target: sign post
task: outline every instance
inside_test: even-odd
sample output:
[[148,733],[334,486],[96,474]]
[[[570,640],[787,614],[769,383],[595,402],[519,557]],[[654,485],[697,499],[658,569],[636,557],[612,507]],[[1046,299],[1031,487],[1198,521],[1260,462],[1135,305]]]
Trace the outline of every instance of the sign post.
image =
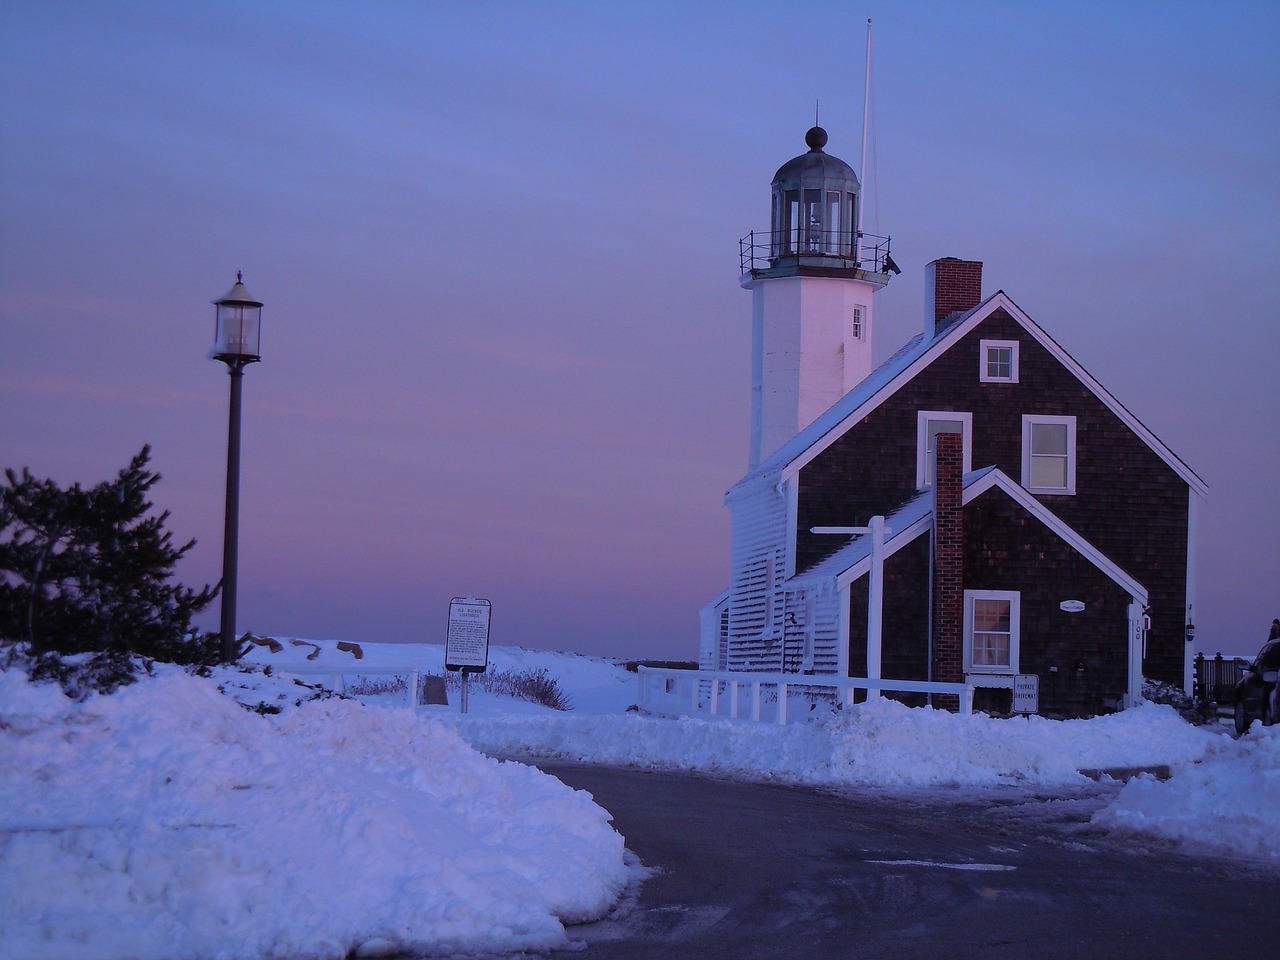
[[1030,714],[1038,712],[1038,675],[1019,674],[1015,675],[1012,696],[1011,712],[1015,713]]
[[460,710],[464,715],[468,709],[468,694],[467,681],[469,672],[483,673],[487,668],[491,605],[489,600],[469,596],[465,598],[453,598],[450,603],[448,629],[445,652],[445,668],[450,671],[461,671]]

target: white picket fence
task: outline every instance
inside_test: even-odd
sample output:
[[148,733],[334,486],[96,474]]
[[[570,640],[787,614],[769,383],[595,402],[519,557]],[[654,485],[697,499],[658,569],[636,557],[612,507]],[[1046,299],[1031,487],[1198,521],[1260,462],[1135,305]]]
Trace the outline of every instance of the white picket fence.
[[957,695],[961,713],[971,713],[974,687],[970,684],[883,679],[829,677],[791,674],[695,670],[648,667],[641,665],[638,669],[638,706],[642,712],[659,716],[768,720],[785,725],[798,708],[805,717],[816,704],[846,705],[854,703],[855,691],[864,690],[870,698],[886,691]]

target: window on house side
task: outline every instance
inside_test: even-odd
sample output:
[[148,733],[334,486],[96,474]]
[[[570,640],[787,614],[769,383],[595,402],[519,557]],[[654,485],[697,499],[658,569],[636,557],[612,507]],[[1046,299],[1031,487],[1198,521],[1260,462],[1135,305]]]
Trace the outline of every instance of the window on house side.
[[859,340],[863,338],[863,307],[855,307],[853,310],[852,331],[852,335],[854,339]]
[[979,374],[980,382],[996,382],[1017,383],[1019,379],[1019,345],[1017,341],[983,340],[980,343],[980,367]]
[[919,411],[917,429],[917,488],[921,490],[931,487],[933,482],[933,461],[934,437],[941,432],[960,433],[962,437],[963,464],[961,469],[967,473],[972,469],[971,456],[972,413],[956,411]]
[[1022,453],[1022,486],[1034,492],[1074,494],[1076,467],[1076,418],[1024,415],[1023,420]]
[[1017,674],[1019,667],[1020,615],[1020,594],[1013,591],[975,591],[964,592],[965,617],[964,626],[964,657],[965,671],[973,673]]

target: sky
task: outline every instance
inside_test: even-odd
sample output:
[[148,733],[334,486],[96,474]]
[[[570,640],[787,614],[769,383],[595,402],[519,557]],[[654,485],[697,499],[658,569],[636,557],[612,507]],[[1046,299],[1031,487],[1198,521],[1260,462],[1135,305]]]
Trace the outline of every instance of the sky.
[[[198,540],[177,575],[194,586],[220,578],[229,378],[209,353],[216,300],[240,271],[263,310],[262,359],[244,375],[238,631],[365,640],[438,642],[455,595],[491,599],[493,642],[602,654],[694,659],[700,608],[728,584],[729,517],[721,497],[747,468],[751,297],[738,286],[737,239],[769,225],[769,182],[817,116],[830,135],[827,150],[860,168],[866,19],[875,21],[865,229],[889,237],[901,271],[877,297],[874,353],[884,360],[921,328],[924,264],[943,255],[984,261],[984,296],[1001,288],[1208,483],[1198,531],[1198,648],[1252,654],[1280,609],[1280,380],[1277,376],[1280,230],[1280,9],[1269,3],[837,3],[654,3],[33,2],[6,0],[0,19],[0,463],[68,483],[108,480],[147,442],[163,481],[152,491],[178,541]],[[200,622],[216,630],[216,604]]]

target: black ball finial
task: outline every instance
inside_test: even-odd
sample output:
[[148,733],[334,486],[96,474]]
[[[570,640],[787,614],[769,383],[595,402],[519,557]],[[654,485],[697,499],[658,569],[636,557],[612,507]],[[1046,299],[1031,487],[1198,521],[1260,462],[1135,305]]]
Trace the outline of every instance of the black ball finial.
[[806,145],[813,151],[821,151],[828,141],[828,136],[826,131],[821,127],[816,125],[807,131],[805,138]]

